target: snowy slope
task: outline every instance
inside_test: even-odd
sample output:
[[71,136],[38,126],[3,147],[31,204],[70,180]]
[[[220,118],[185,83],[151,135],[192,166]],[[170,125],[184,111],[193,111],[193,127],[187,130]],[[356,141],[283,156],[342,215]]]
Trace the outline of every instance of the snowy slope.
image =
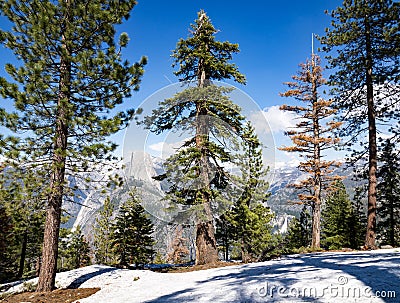
[[158,273],[145,270],[124,270],[103,266],[96,265],[68,272],[57,274],[56,284],[63,287],[71,285],[75,287],[101,287],[100,291],[90,297],[78,301],[82,303],[103,303],[146,302],[327,302],[331,303],[340,302],[400,302],[400,254],[399,250],[392,249],[365,252],[337,253],[322,253],[288,256],[278,260],[183,273]]

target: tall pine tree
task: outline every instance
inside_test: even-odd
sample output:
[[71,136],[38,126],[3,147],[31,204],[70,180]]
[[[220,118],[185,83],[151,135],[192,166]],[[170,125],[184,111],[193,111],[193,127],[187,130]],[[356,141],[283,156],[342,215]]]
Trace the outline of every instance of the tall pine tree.
[[[399,93],[397,85],[400,80],[399,64],[400,60],[400,51],[399,44],[400,38],[399,23],[400,9],[399,4],[391,0],[344,0],[342,6],[329,13],[332,18],[332,26],[326,29],[326,35],[320,38],[324,51],[333,53],[332,57],[328,55],[329,67],[334,71],[330,78],[330,82],[333,86],[332,92],[335,96],[335,106],[343,112],[341,121],[346,123],[341,132],[341,136],[347,136],[349,145],[354,147],[357,140],[361,147],[354,150],[351,158],[353,162],[364,158],[368,154],[368,215],[365,248],[374,248],[376,236],[377,182],[377,122],[393,117],[394,111],[393,103],[397,102]],[[365,133],[369,135],[366,143],[362,139]]]
[[[330,161],[324,160],[322,152],[330,148],[340,140],[332,136],[332,131],[340,127],[341,123],[329,121],[336,112],[332,105],[332,101],[322,99],[319,91],[326,81],[322,75],[322,69],[320,65],[320,58],[313,53],[311,59],[304,64],[300,64],[301,68],[299,74],[292,77],[294,81],[285,83],[289,88],[286,92],[281,94],[284,97],[292,97],[299,101],[304,103],[304,105],[282,105],[280,109],[286,111],[291,111],[300,115],[300,119],[296,126],[296,130],[289,130],[285,134],[289,136],[293,142],[293,146],[279,148],[282,150],[290,152],[297,152],[304,160],[299,164],[299,169],[307,174],[307,178],[294,185],[293,186],[306,192],[298,195],[301,204],[310,205],[312,210],[312,240],[311,247],[318,249],[320,246],[320,226],[322,195],[323,190],[331,180],[338,178],[330,175],[333,170],[332,167],[338,165],[335,161]],[[328,119],[326,126],[322,126],[322,121]]]
[[152,258],[155,252],[153,248],[154,240],[152,236],[154,226],[151,221],[147,216],[143,207],[140,203],[135,189],[130,194],[129,199],[122,204],[119,210],[119,212],[113,224],[113,231],[111,237],[111,241],[114,252],[118,258],[121,265],[126,266],[133,264],[137,267],[149,262]]
[[189,129],[195,135],[186,141],[180,149],[166,161],[167,172],[165,176],[172,184],[168,197],[173,202],[189,205],[196,205],[200,210],[196,217],[196,264],[206,264],[218,261],[217,248],[214,229],[212,204],[228,184],[228,174],[222,165],[233,161],[225,144],[240,133],[242,119],[239,107],[233,104],[227,95],[232,89],[214,86],[211,81],[231,78],[240,83],[244,83],[245,79],[234,64],[229,62],[232,58],[232,54],[238,52],[238,45],[227,42],[220,42],[215,40],[215,35],[217,31],[204,11],[199,11],[197,20],[192,26],[190,38],[179,40],[176,48],[173,52],[174,64],[180,68],[175,73],[184,82],[197,81],[197,86],[188,88],[175,96],[160,103],[159,108],[153,111],[152,116],[146,118],[145,123],[150,130],[159,133],[171,129]]
[[41,269],[38,284],[37,291],[51,291],[54,287],[57,263],[58,243],[62,203],[66,192],[66,175],[88,170],[91,165],[111,158],[111,152],[117,147],[114,143],[106,141],[106,137],[126,126],[134,110],[118,111],[116,107],[122,103],[125,98],[130,96],[132,88],[137,90],[146,59],[132,65],[121,58],[121,52],[128,42],[127,33],[121,35],[118,43],[115,42],[116,26],[126,20],[137,1],[132,0],[120,1],[77,1],[73,0],[53,1],[33,0],[35,1],[1,1],[0,11],[13,25],[10,31],[0,30],[0,40],[3,45],[13,51],[20,63],[16,66],[7,63],[6,70],[13,81],[9,82],[4,78],[0,78],[0,93],[3,98],[13,100],[16,112],[10,115],[1,110],[3,123],[13,132],[26,132],[27,136],[23,135],[16,139],[5,140],[9,151],[5,156],[17,158],[21,162],[31,161],[46,166],[50,173],[50,179],[47,194],[47,209]]

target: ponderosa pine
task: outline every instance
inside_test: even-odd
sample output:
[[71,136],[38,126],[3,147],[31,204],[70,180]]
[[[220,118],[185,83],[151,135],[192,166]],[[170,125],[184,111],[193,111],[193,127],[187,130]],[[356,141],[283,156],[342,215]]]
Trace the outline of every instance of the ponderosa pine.
[[[331,27],[326,29],[326,35],[320,38],[320,42],[324,45],[323,50],[328,53],[332,52],[333,56],[328,56],[329,66],[333,71],[330,77],[330,83],[333,87],[332,92],[335,96],[335,107],[339,109],[342,114],[339,120],[345,123],[340,135],[348,138],[348,146],[353,147],[358,140],[360,148],[354,148],[350,159],[353,163],[364,159],[368,154],[368,207],[367,228],[365,240],[365,247],[369,249],[375,248],[376,230],[377,188],[377,158],[378,154],[377,141],[377,122],[393,119],[399,94],[398,85],[400,78],[399,64],[400,60],[400,33],[399,28],[400,6],[393,0],[374,0],[370,1],[360,0],[344,0],[342,6],[328,13],[332,18]],[[360,140],[367,132],[368,136],[367,142]]]
[[53,1],[33,0],[35,1],[0,1],[0,12],[12,23],[12,30],[0,30],[0,41],[15,54],[19,61],[18,65],[6,64],[6,70],[13,82],[9,82],[5,77],[0,78],[0,93],[3,98],[14,101],[15,113],[9,114],[1,110],[3,124],[16,134],[18,138],[4,140],[6,156],[20,162],[30,162],[45,166],[50,173],[49,184],[47,191],[47,210],[41,268],[38,282],[37,291],[51,291],[54,287],[57,263],[58,243],[62,205],[67,186],[66,175],[87,171],[92,164],[111,159],[115,144],[105,139],[128,124],[134,110],[118,111],[116,107],[123,103],[124,99],[130,96],[132,89],[137,89],[143,72],[144,59],[133,65],[122,59],[121,52],[129,40],[126,33],[122,33],[117,44],[115,40],[116,26],[128,18],[136,0],[117,1],[77,1],[73,0]]

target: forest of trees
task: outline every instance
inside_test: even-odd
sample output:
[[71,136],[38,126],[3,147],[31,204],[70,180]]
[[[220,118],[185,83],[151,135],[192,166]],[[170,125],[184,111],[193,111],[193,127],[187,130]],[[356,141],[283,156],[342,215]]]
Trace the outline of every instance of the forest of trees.
[[[245,86],[246,79],[232,59],[239,51],[238,44],[216,39],[218,32],[206,12],[200,9],[186,39],[180,38],[172,54],[174,73],[182,84],[183,90],[163,100],[140,122],[142,127],[156,134],[185,131],[191,134],[164,163],[165,171],[153,178],[168,185],[163,201],[190,209],[186,223],[169,229],[172,241],[165,256],[155,249],[155,224],[141,204],[142,192],[133,186],[118,202],[107,196],[119,190],[126,180],[113,173],[100,180],[93,180],[92,175],[115,163],[117,145],[108,138],[128,126],[138,110],[127,108],[126,102],[141,83],[147,58],[143,57],[133,64],[122,58],[129,41],[127,32],[117,35],[116,27],[129,18],[136,1],[73,1],[33,1],[0,1],[0,15],[11,23],[11,29],[0,29],[0,43],[15,55],[18,64],[3,64],[8,75],[0,78],[0,95],[8,105],[0,107],[0,126],[8,131],[0,136],[1,167],[0,182],[0,283],[35,276],[39,277],[36,291],[48,292],[54,289],[56,272],[86,266],[93,263],[138,268],[156,260],[177,263],[189,261],[190,244],[195,247],[195,265],[215,264],[221,260],[238,259],[245,263],[267,259],[277,254],[325,249],[375,249],[382,245],[400,246],[400,168],[399,155],[400,123],[400,4],[392,0],[352,1],[344,0],[342,6],[328,13],[332,21],[324,36],[319,36],[321,57],[313,52],[290,82],[283,82],[288,89],[280,95],[288,102],[279,109],[297,114],[296,127],[285,131],[293,145],[279,147],[284,151],[297,154],[301,160],[298,168],[305,177],[290,186],[298,198],[284,203],[302,206],[298,216],[290,219],[288,231],[282,235],[273,231],[274,212],[268,207],[269,187],[262,143],[258,137],[255,128],[232,99],[233,87],[220,85],[218,81],[230,80]],[[101,191],[105,201],[97,214],[90,239],[83,231],[83,227],[65,228],[69,218],[63,207],[65,201],[72,201],[80,188],[70,182],[72,176],[82,181],[83,187]],[[341,167],[351,166],[357,187],[351,190],[345,186],[347,176],[338,173]],[[326,160],[327,152],[334,155],[334,149],[347,150],[347,159]],[[193,231],[193,245],[183,234]]]

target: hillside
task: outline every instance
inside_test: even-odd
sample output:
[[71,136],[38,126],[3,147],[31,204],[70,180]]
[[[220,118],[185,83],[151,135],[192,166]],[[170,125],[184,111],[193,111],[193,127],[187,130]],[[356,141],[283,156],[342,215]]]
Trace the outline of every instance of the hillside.
[[[277,260],[181,273],[160,273],[147,270],[128,270],[96,265],[57,274],[56,283],[59,287],[86,288],[102,288],[90,297],[78,301],[82,303],[166,302],[326,302],[332,303],[339,302],[398,302],[400,294],[400,251],[395,249],[384,250],[357,252],[335,252],[285,256]],[[12,290],[16,290],[22,285],[16,285]]]
[[[112,193],[111,200],[117,210],[120,203],[128,197],[129,188],[134,185],[138,190],[142,199],[142,204],[150,215],[156,227],[157,248],[163,253],[171,240],[171,236],[174,232],[168,224],[172,221],[176,223],[191,224],[187,221],[184,209],[177,208],[174,212],[167,210],[168,204],[162,200],[165,190],[169,186],[164,182],[155,181],[152,177],[163,173],[162,159],[154,157],[142,151],[131,152],[125,167],[125,171],[119,170],[114,172],[125,177],[126,185]],[[296,182],[305,176],[294,166],[289,164],[274,170],[270,176],[271,182],[269,190],[271,195],[267,203],[275,214],[275,218],[273,222],[275,231],[286,232],[288,224],[288,218],[299,214],[303,206],[287,203],[291,200],[296,200],[296,191],[286,185]],[[92,232],[97,212],[102,208],[106,195],[99,190],[78,190],[73,202],[65,203],[64,208],[71,218],[65,227],[80,225],[84,233],[91,242]],[[356,184],[351,178],[352,170],[341,166],[336,173],[347,177],[344,181],[350,195],[353,195]],[[77,184],[79,189],[84,187],[80,180],[70,178],[70,184]],[[97,176],[93,179],[100,179],[103,172]],[[190,238],[192,236],[189,232],[186,236]]]

